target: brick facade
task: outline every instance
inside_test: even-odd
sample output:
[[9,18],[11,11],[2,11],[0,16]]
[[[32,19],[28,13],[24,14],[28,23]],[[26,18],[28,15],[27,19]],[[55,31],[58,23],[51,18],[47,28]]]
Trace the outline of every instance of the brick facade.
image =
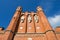
[[34,12],[22,12],[22,8],[20,7],[19,6],[16,10],[16,11],[13,17],[12,16],[12,20],[11,20],[9,25],[8,26],[6,30],[2,30],[2,28],[0,28],[0,40],[60,40],[60,27],[58,27],[54,30],[53,30],[48,21],[41,7],[37,7],[37,9],[36,13]]

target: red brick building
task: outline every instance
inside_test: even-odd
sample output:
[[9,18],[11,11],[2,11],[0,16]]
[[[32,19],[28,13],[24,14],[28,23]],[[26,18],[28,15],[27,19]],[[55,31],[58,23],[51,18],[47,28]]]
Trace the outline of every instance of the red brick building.
[[54,30],[53,30],[46,17],[44,14],[44,13],[41,7],[37,7],[37,9],[36,13],[34,12],[22,12],[22,8],[20,7],[19,6],[16,10],[16,11],[13,17],[12,18],[12,19],[9,25],[6,30],[3,30],[3,28],[0,28],[0,40],[60,40],[60,27],[58,27]]

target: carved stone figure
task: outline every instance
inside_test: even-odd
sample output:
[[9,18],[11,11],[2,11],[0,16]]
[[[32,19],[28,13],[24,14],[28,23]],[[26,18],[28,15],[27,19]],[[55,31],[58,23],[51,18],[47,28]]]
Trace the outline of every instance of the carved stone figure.
[[33,20],[32,19],[31,15],[28,15],[28,21],[29,23]]
[[21,16],[21,22],[23,23],[25,18],[23,17],[25,16]]
[[36,14],[34,17],[34,21],[36,22],[40,21],[38,19],[38,16]]

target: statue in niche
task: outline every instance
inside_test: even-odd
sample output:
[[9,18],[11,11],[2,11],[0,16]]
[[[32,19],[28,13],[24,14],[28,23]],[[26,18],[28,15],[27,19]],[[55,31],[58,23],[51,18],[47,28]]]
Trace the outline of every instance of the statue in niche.
[[28,15],[28,22],[31,23],[32,19],[31,15]]
[[38,16],[36,15],[34,15],[34,21],[38,23],[39,19],[38,21]]
[[25,16],[21,16],[21,22],[23,23],[25,18],[23,17]]

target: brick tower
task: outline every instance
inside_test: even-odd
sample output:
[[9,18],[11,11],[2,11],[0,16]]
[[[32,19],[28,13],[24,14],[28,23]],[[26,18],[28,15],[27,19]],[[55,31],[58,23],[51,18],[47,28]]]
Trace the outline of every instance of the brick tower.
[[39,6],[37,8],[37,12],[36,13],[34,12],[22,12],[22,8],[20,7],[17,8],[15,13],[14,16],[13,16],[11,21],[6,30],[2,30],[2,28],[0,28],[0,39],[3,40],[60,40],[60,27],[58,27],[54,30],[53,30],[48,21],[44,13],[42,8]]

